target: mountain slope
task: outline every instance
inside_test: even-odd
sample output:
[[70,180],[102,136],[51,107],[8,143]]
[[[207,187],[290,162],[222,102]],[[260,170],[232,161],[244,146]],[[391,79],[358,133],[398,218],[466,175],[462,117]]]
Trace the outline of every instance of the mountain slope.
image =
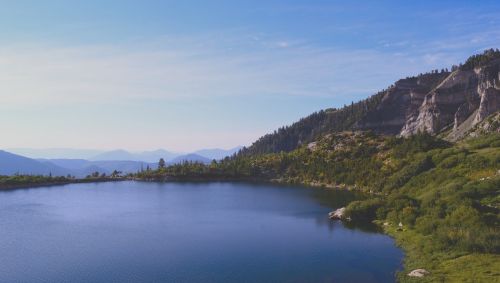
[[211,160],[215,159],[216,160],[220,160],[226,157],[232,156],[234,154],[238,152],[244,147],[239,146],[237,147],[226,150],[217,148],[211,149],[205,149],[199,150],[194,152],[194,154],[200,155],[207,158]]
[[[447,127],[454,127],[451,134],[453,138],[458,138],[453,134],[465,121],[470,120],[467,124],[467,129],[472,127],[500,108],[500,52],[489,51],[479,57],[484,59],[477,59],[478,57],[471,57],[466,64],[446,77],[438,86],[427,94],[419,108],[409,113],[406,123],[401,133],[403,135],[409,135],[417,133],[419,131],[425,131],[433,134],[437,134]],[[481,64],[473,65],[472,60],[479,60]]]
[[209,159],[203,156],[196,154],[185,154],[187,155],[183,155],[179,156],[168,162],[170,164],[177,164],[187,162],[195,162],[207,164],[211,162],[211,159]]
[[157,163],[161,157],[165,160],[171,160],[178,156],[179,156],[179,154],[162,149],[157,149],[159,150],[150,151],[146,151],[139,153],[135,154],[136,158],[135,160],[138,161],[142,161],[146,162]]
[[89,159],[94,161],[107,160],[128,160],[135,161],[137,157],[133,154],[125,150],[120,149],[118,150],[114,150],[101,153]]
[[86,149],[62,148],[8,148],[7,151],[16,154],[30,158],[37,159],[50,159],[54,158],[75,159],[86,159],[104,152],[100,150]]
[[92,161],[80,159],[51,159],[47,160],[42,160],[70,170],[75,177],[84,177],[94,172],[104,173],[109,175],[115,170],[120,171],[124,174],[135,173],[148,166],[151,168],[156,168],[157,164],[155,163],[150,163],[139,161],[106,160],[104,161]]
[[470,57],[463,66],[452,68],[452,72],[435,70],[429,73],[403,79],[388,88],[366,99],[339,109],[329,109],[316,112],[287,127],[282,127],[273,133],[263,136],[241,152],[245,155],[260,154],[293,150],[326,134],[348,130],[358,130],[373,131],[377,133],[408,136],[423,130],[434,135],[448,130],[449,139],[455,140],[460,137],[460,133],[465,132],[491,114],[500,109],[500,51],[490,49],[481,54]]
[[128,151],[119,149],[120,150],[116,150],[108,151],[94,156],[89,160],[96,161],[134,161],[147,162],[151,163],[156,162],[161,158],[168,160],[174,159],[175,157],[179,156],[179,154],[160,149],[152,151],[146,151],[137,153],[133,153]]
[[66,169],[48,162],[42,162],[22,156],[14,154],[1,150],[0,151],[0,175],[26,174],[29,175],[47,175],[51,174],[55,176],[64,176],[72,173],[71,170]]

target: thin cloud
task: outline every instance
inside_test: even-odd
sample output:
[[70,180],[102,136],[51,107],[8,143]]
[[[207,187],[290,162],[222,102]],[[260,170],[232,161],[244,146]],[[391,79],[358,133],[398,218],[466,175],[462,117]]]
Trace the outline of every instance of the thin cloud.
[[[248,96],[257,94],[304,95],[334,95],[330,89],[348,89],[355,82],[349,77],[363,77],[355,85],[364,85],[363,89],[375,89],[381,85],[374,82],[380,80],[387,81],[390,73],[411,72],[413,68],[406,68],[395,62],[392,55],[371,51],[326,49],[304,44],[291,44],[285,41],[276,43],[281,50],[271,49],[267,43],[256,45],[249,43],[245,46],[240,39],[226,39],[222,44],[202,39],[178,40],[172,39],[131,47],[116,45],[86,46],[29,45],[0,48],[0,91],[3,103],[52,103],[102,101],[121,99],[174,98],[208,96]],[[228,42],[238,45],[236,51],[220,52],[232,44]],[[372,72],[375,67],[378,71]]]

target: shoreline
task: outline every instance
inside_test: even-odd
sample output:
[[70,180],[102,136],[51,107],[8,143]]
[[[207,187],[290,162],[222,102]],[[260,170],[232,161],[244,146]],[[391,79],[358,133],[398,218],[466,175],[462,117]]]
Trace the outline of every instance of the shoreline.
[[59,181],[46,182],[34,183],[28,183],[6,184],[0,184],[0,192],[21,189],[26,189],[44,187],[61,186],[70,184],[91,183],[112,182],[119,181],[123,181],[128,180],[125,178],[98,178],[94,179],[79,179]]
[[[460,270],[452,269],[448,268],[448,264],[456,263],[456,261],[460,261],[463,266],[461,272],[466,273],[470,270],[467,263],[474,262],[483,262],[487,259],[493,265],[500,260],[500,255],[490,254],[472,254],[468,253],[458,254],[449,253],[444,251],[437,252],[431,251],[423,252],[421,244],[425,243],[426,239],[411,229],[406,227],[398,231],[395,223],[385,225],[380,219],[369,222],[379,227],[381,233],[392,238],[396,246],[402,250],[404,255],[401,264],[401,269],[394,271],[396,282],[415,282],[416,279],[420,282],[430,282],[447,280],[454,277],[451,273],[460,273]],[[265,184],[292,185],[298,185],[311,188],[334,190],[344,190],[361,193],[369,196],[380,195],[372,193],[370,190],[339,185],[334,185],[317,182],[292,182],[280,179],[275,179],[267,180],[260,178],[231,178],[223,177],[206,178],[199,176],[194,178],[183,176],[172,176],[162,179],[149,179],[125,177],[121,178],[89,179],[79,179],[60,182],[50,182],[34,184],[16,184],[9,186],[0,185],[0,191],[35,188],[40,187],[84,183],[92,183],[130,181],[167,183],[172,182],[256,182]],[[429,270],[430,274],[422,278],[413,278],[406,275],[412,270],[421,268]],[[495,270],[496,266],[491,266],[490,269]]]

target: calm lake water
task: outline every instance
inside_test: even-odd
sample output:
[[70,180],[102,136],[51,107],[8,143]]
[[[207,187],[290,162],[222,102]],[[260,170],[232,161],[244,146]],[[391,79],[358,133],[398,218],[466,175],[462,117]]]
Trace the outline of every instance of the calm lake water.
[[330,221],[326,214],[334,208],[341,206],[354,198],[352,193],[307,188],[241,183],[160,183],[117,182],[113,183],[79,184],[0,192],[0,282],[389,282],[394,281],[394,272],[400,268],[403,255],[390,237],[365,229],[344,227],[341,223]]

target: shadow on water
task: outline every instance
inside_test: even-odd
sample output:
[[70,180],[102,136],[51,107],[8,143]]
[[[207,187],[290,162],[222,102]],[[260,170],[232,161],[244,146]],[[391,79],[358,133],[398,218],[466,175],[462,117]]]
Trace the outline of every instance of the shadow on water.
[[[338,208],[347,206],[351,202],[357,200],[362,200],[367,198],[366,195],[359,192],[356,192],[344,190],[331,189],[317,188],[310,188],[312,191],[311,195],[314,200],[322,206],[327,207],[333,210]],[[364,221],[343,221],[343,227],[353,230],[358,230],[363,232],[376,233],[382,233],[383,231],[380,227],[370,222]],[[317,220],[319,224],[320,223],[326,225],[331,229],[333,229],[338,221],[338,220],[330,220],[326,214],[325,217]]]
[[[175,184],[181,184],[185,186],[195,186],[203,188],[208,184],[214,185],[215,184],[230,184],[251,185],[253,189],[262,189],[269,190],[270,187],[279,188],[286,190],[300,190],[306,193],[306,195],[313,199],[313,201],[323,207],[328,208],[329,211],[324,214],[319,216],[310,214],[304,215],[295,215],[298,217],[314,217],[317,225],[320,226],[326,226],[331,231],[337,228],[340,223],[343,227],[352,230],[370,233],[383,233],[383,230],[378,226],[370,222],[362,221],[357,221],[345,222],[329,219],[328,212],[335,209],[347,206],[351,201],[367,199],[367,195],[360,192],[350,191],[346,190],[315,187],[297,184],[284,184],[253,181],[222,181],[218,182],[210,181],[176,181]],[[167,183],[155,183],[158,184],[169,184]]]

